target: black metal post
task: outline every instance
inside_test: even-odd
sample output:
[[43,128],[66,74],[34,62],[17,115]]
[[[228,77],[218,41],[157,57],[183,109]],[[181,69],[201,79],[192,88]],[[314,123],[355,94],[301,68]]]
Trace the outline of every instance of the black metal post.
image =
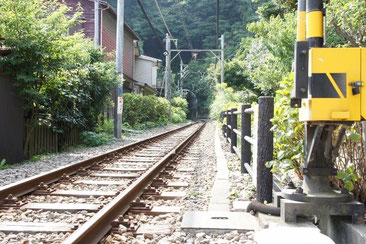
[[234,129],[237,129],[237,114],[233,114],[238,110],[235,108],[231,110],[231,122],[232,126],[231,135],[231,152],[235,154],[234,147],[237,147],[237,135],[234,131]]
[[227,135],[227,129],[228,121],[227,110],[226,112],[225,110],[224,115],[226,119],[226,123],[224,125],[224,136],[226,139]]
[[251,145],[250,143],[245,140],[245,136],[251,137],[251,114],[248,114],[244,112],[247,109],[251,108],[251,105],[245,104],[243,104],[241,108],[241,172],[244,173],[248,173],[244,165],[246,163],[250,164],[252,156]]
[[272,126],[272,122],[270,121],[273,117],[274,113],[274,101],[273,97],[260,97],[259,100],[258,125],[257,138],[257,201],[262,202],[267,201],[268,203],[272,202],[272,197],[273,177],[270,171],[272,169],[267,168],[265,164],[273,159],[273,133],[271,130]]
[[231,110],[228,110],[227,113],[227,129],[226,127],[227,131],[227,141],[228,143],[230,138],[231,140]]

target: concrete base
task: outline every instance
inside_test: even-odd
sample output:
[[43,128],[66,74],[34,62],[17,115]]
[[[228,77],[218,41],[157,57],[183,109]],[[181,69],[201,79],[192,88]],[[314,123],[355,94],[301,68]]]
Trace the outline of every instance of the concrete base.
[[229,212],[204,212],[194,211],[192,212],[186,212],[183,217],[181,228],[183,231],[192,232],[201,232],[216,233],[220,234],[225,233],[236,230],[242,233],[259,230],[258,222],[256,217],[251,215],[247,213]]
[[233,201],[233,206],[231,210],[231,211],[236,212],[246,212],[246,210],[251,201]]
[[255,233],[254,240],[259,244],[273,244],[277,243],[286,244],[336,244],[330,238],[320,233],[319,229],[312,225],[307,223],[303,224],[296,223],[298,224],[288,224],[270,225],[268,229],[261,230]]
[[366,243],[366,225],[356,225],[341,219],[342,218],[337,218],[333,220],[335,222],[334,227],[335,225],[335,230],[333,234],[332,239],[336,241],[337,244],[357,244]]

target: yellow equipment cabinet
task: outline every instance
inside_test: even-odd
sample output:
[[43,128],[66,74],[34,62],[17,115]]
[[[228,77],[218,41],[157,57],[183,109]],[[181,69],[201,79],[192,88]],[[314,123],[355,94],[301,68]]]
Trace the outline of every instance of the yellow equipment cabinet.
[[361,106],[362,95],[365,97],[362,101],[366,102],[366,88],[360,87],[361,81],[366,81],[366,68],[362,67],[366,61],[366,49],[356,48],[311,48],[309,55],[309,94],[308,98],[302,100],[300,111],[300,121],[361,121],[361,108],[362,110],[362,116],[366,119],[366,105]]

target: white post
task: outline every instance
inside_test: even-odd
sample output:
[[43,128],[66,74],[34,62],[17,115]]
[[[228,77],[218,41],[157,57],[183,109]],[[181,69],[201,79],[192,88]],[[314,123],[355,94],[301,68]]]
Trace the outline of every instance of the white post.
[[224,83],[224,75],[225,75],[224,71],[225,73],[224,68],[225,61],[224,58],[224,43],[225,45],[224,39],[224,35],[221,35],[221,84]]
[[171,40],[169,34],[166,34],[166,40],[165,38],[166,44],[166,53],[167,51],[166,60],[166,71],[165,88],[165,98],[170,101],[170,91],[171,73],[171,53],[170,55],[171,49]]
[[99,47],[100,43],[100,24],[99,7],[99,0],[95,0],[94,3],[94,47],[97,48]]
[[179,80],[178,90],[181,95],[183,95],[183,83],[184,67],[183,62],[181,59],[180,66],[180,82]]
[[122,130],[122,123],[123,101],[122,97],[123,93],[123,58],[124,36],[124,0],[118,0],[117,5],[117,36],[116,59],[116,68],[118,75],[118,83],[115,89],[114,94],[114,136],[117,138],[121,138]]

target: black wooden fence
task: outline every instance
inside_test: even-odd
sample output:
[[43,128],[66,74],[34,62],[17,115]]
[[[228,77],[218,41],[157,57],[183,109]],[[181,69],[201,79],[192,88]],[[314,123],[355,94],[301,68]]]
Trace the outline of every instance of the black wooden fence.
[[[256,180],[257,194],[257,201],[262,202],[267,201],[268,203],[273,201],[272,200],[273,176],[269,168],[266,167],[266,162],[273,160],[273,132],[271,131],[272,125],[271,120],[274,114],[274,101],[273,97],[260,97],[258,103],[258,109],[251,108],[251,105],[245,104],[241,105],[241,111],[237,111],[237,109],[232,109],[222,112],[221,119],[226,118],[226,123],[222,126],[223,133],[226,139],[230,144],[231,148],[231,152],[236,154],[241,161],[241,173],[248,173]],[[254,158],[256,161],[256,170],[253,170],[252,163],[252,146],[256,146]],[[257,116],[257,124],[255,125],[256,131],[252,133],[252,115]],[[238,131],[238,117],[241,117],[240,120],[241,125]],[[240,139],[240,149],[238,146],[238,136]],[[254,133],[256,137],[251,137]]]

